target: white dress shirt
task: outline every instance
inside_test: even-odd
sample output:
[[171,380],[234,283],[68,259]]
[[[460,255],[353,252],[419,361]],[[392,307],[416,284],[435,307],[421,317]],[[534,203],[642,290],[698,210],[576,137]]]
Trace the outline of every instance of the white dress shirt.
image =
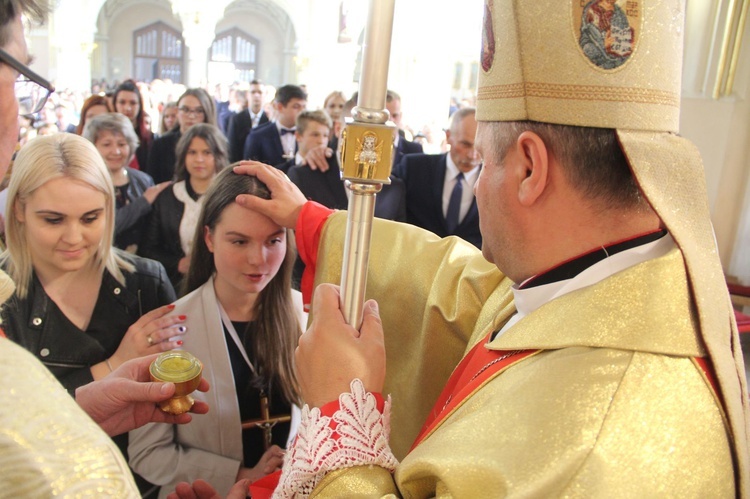
[[251,128],[256,128],[263,113],[263,111],[262,110],[257,113],[253,113],[249,108],[248,112],[251,119]]

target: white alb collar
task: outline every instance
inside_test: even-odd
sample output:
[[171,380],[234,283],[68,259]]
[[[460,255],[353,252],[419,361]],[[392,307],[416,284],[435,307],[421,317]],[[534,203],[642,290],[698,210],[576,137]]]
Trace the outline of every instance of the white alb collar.
[[619,252],[598,262],[572,278],[547,284],[519,290],[519,285],[513,285],[511,289],[514,296],[514,301],[517,312],[510,319],[500,331],[498,335],[509,329],[517,322],[524,317],[535,311],[543,305],[570,292],[595,284],[615,274],[640,263],[664,256],[675,247],[675,242],[669,233],[657,240]]

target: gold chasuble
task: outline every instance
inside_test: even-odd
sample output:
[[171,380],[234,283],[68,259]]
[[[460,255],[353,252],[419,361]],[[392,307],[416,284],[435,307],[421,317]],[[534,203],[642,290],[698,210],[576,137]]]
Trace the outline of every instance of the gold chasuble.
[[[122,455],[109,436],[77,405],[75,401],[44,366],[27,351],[9,340],[0,337],[0,496],[18,498],[44,498],[49,497],[74,498],[138,498],[140,495]],[[13,287],[9,277],[0,271],[0,304],[8,297],[4,290]]]
[[[507,351],[533,349],[543,350],[511,365],[466,399],[404,458],[451,372],[468,348],[502,326],[514,312],[509,281],[473,247],[457,238],[441,239],[416,227],[376,219],[373,231],[373,245],[367,297],[378,300],[386,338],[387,376],[384,392],[392,395],[391,446],[402,461],[393,477],[381,467],[356,467],[329,473],[314,491],[319,497],[343,497],[358,493],[375,498],[392,492],[405,497],[595,497],[638,497],[658,495],[677,497],[735,497],[735,483],[731,449],[722,409],[703,372],[692,358],[704,356],[681,253],[675,248],[665,256],[641,263],[593,285],[557,298],[527,316],[490,343],[487,348]],[[323,230],[316,282],[338,282],[346,214],[338,213],[330,217]]]

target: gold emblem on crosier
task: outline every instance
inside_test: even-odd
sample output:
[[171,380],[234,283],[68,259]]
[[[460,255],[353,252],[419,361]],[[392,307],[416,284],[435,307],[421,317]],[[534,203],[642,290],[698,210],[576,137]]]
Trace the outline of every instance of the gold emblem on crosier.
[[357,137],[357,146],[355,150],[355,160],[358,164],[358,168],[357,177],[364,179],[372,179],[375,168],[381,160],[382,152],[382,142],[379,143],[378,138],[376,134],[368,131],[362,135],[362,141]]

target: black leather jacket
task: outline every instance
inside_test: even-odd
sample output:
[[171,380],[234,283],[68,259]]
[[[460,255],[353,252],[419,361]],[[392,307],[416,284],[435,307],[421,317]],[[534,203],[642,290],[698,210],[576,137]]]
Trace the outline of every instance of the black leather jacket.
[[146,312],[175,301],[175,294],[163,266],[157,262],[131,255],[125,257],[134,263],[136,270],[132,273],[124,272],[126,284],[122,286],[110,273],[105,270],[98,298],[87,331],[82,331],[71,322],[48,296],[35,274],[32,279],[27,297],[22,300],[13,295],[2,308],[3,328],[8,338],[26,348],[44,364],[72,395],[76,388],[94,380],[89,367],[108,358],[115,352],[128,328]]
[[148,219],[148,215],[151,211],[151,205],[143,195],[148,188],[154,185],[152,178],[146,173],[126,167],[129,179],[127,187],[127,204],[121,205],[117,202],[115,218],[115,235],[114,246],[121,249],[125,249],[132,244],[139,245]]

